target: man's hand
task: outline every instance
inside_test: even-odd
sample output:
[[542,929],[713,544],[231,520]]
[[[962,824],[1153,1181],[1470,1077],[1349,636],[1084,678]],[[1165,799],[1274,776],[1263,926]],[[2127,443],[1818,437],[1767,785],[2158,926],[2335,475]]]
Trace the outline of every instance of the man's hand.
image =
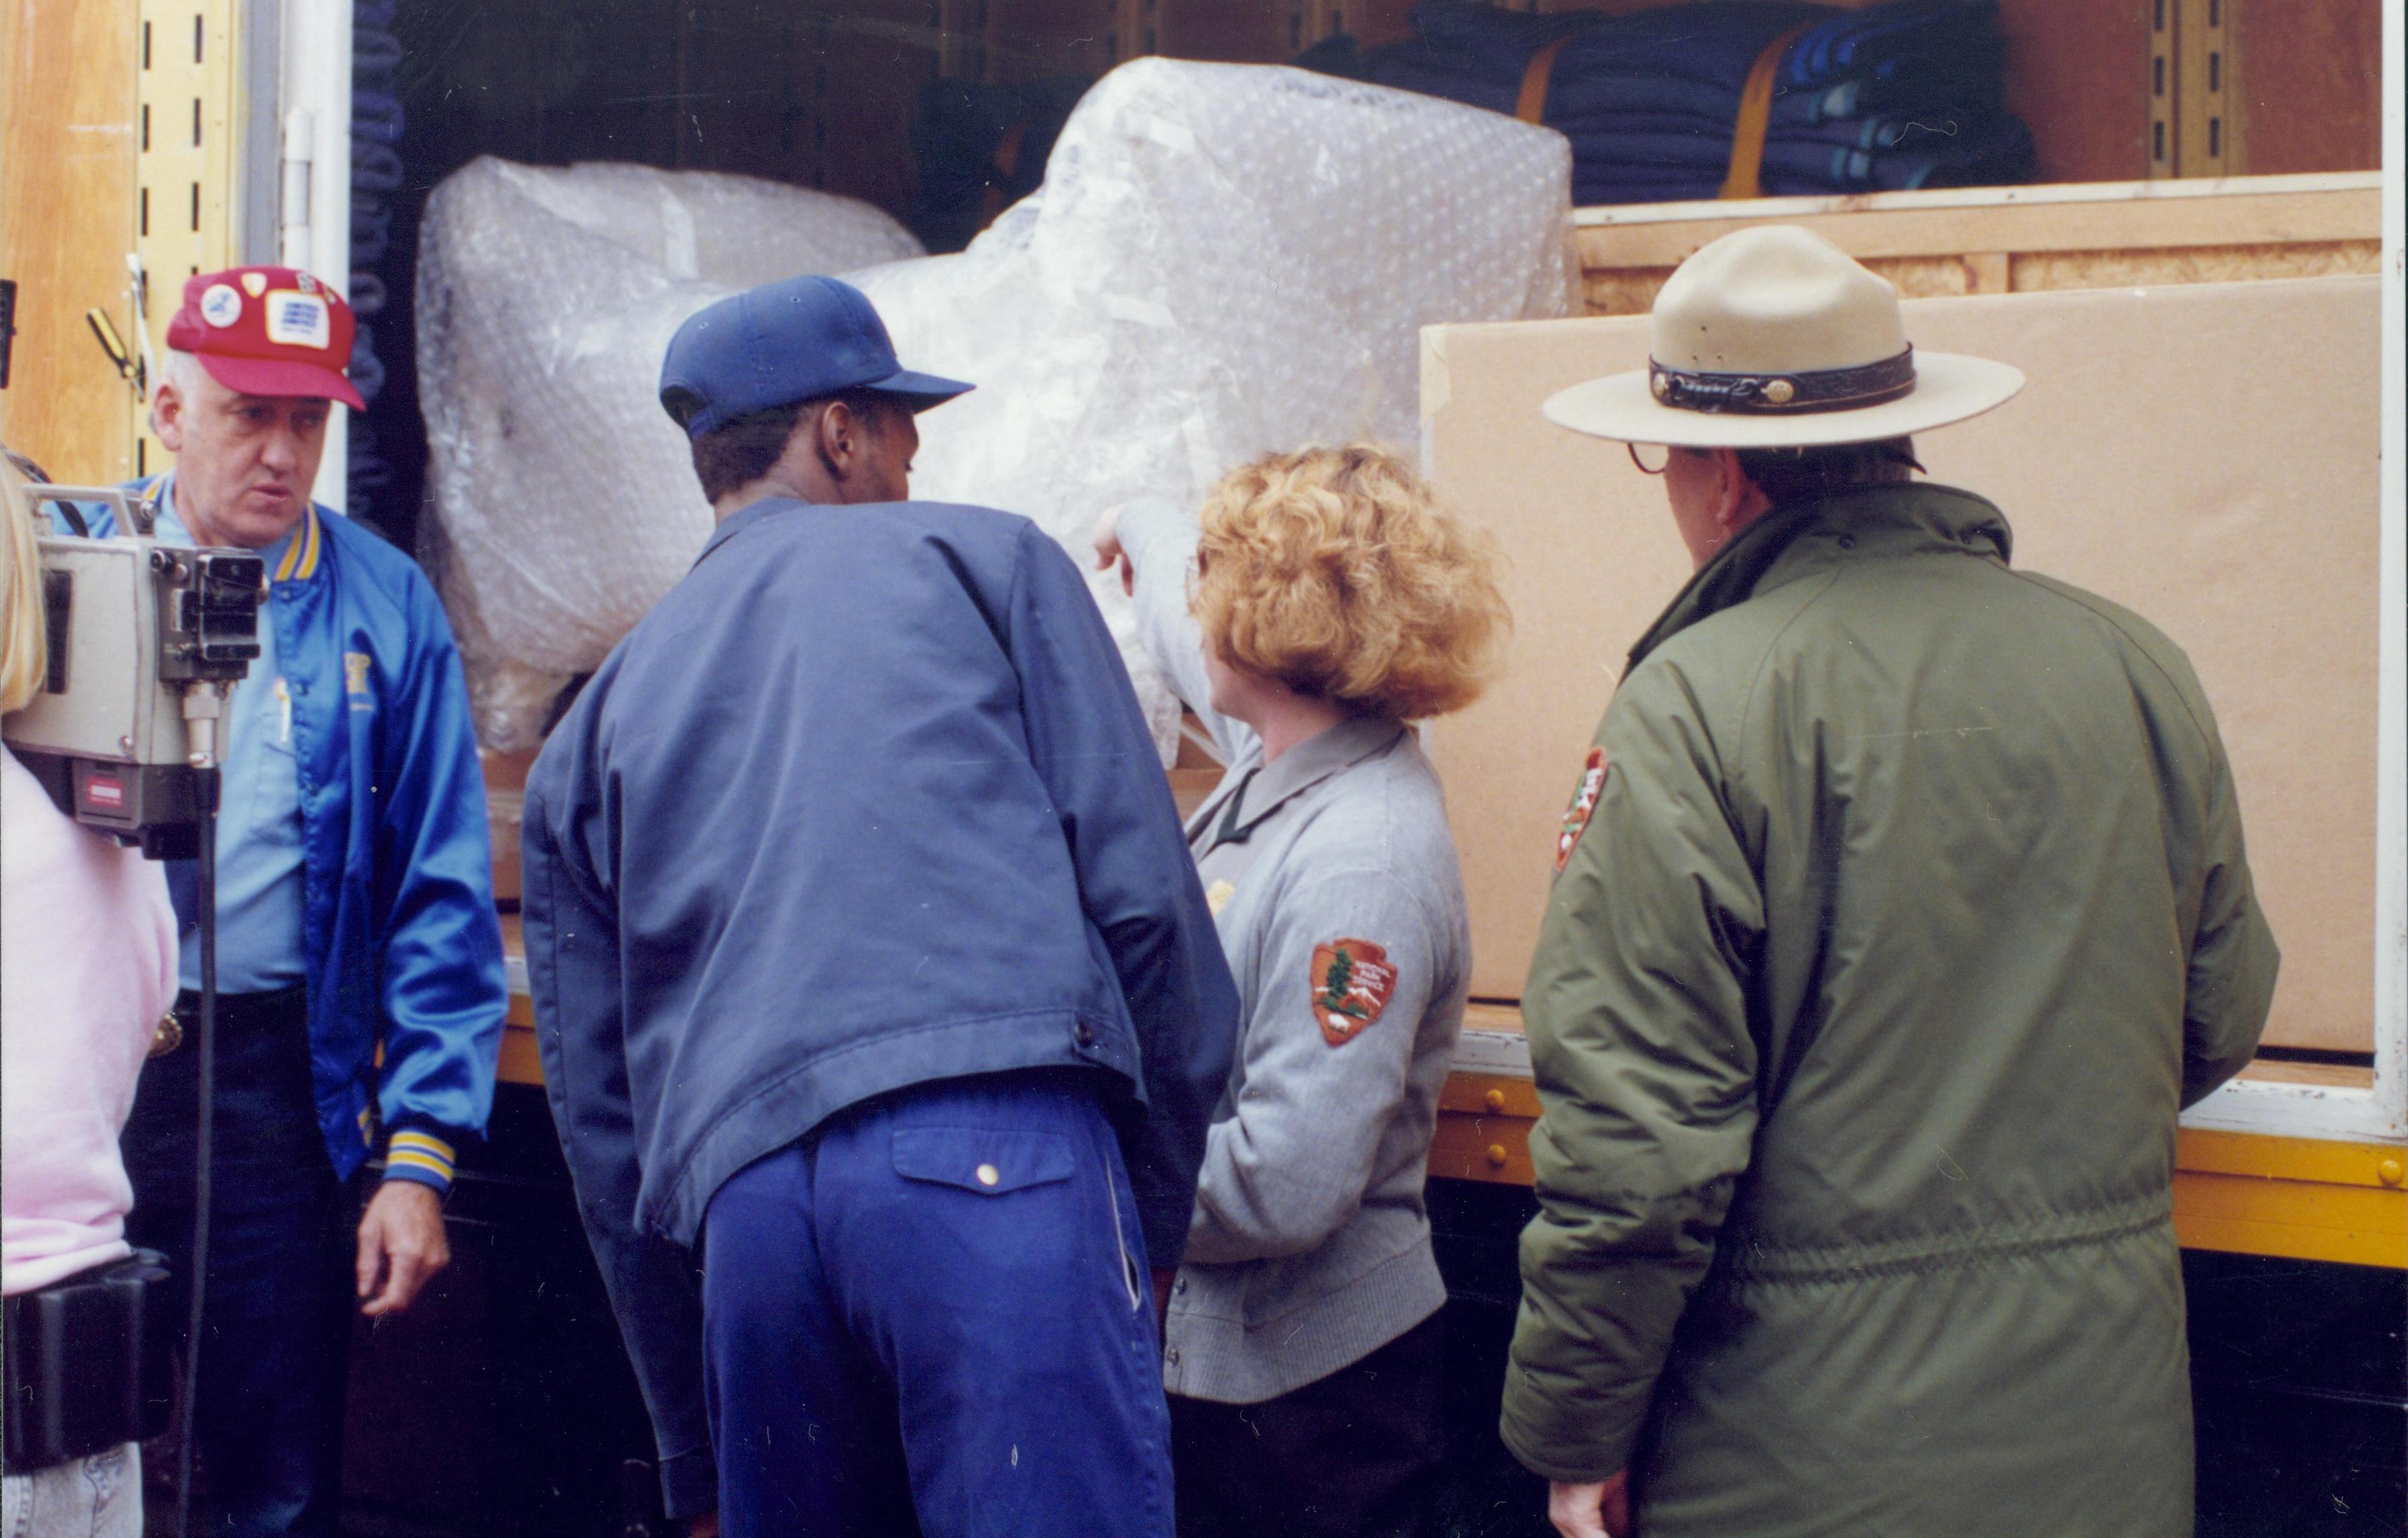
[[1134,583],[1133,567],[1119,539],[1116,526],[1124,508],[1115,506],[1105,512],[1097,524],[1094,536],[1094,546],[1096,553],[1096,570],[1109,570],[1117,566],[1124,593],[1133,597]]
[[448,1265],[450,1258],[439,1197],[431,1186],[409,1180],[385,1180],[366,1209],[358,1232],[356,1261],[357,1292],[366,1315],[376,1316],[406,1309],[427,1281]]
[[688,1538],[717,1538],[720,1531],[719,1511],[714,1510],[686,1519],[685,1528]]
[[1599,1483],[1585,1484],[1551,1482],[1548,1516],[1561,1538],[1630,1538],[1633,1531],[1627,1491],[1627,1469]]

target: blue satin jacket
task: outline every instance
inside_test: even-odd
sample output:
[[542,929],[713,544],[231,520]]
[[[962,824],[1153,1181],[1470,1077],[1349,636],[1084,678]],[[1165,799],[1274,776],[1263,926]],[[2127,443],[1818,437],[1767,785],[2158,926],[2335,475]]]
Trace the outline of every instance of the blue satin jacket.
[[[409,556],[331,510],[313,504],[272,578],[263,618],[271,625],[292,696],[293,728],[306,847],[304,903],[312,1076],[320,1128],[337,1175],[347,1179],[372,1154],[380,1122],[387,1137],[387,1175],[448,1188],[456,1142],[482,1134],[490,1110],[508,996],[494,899],[485,797],[458,651],[434,588]],[[190,922],[194,867],[182,861],[167,870],[179,914]],[[95,537],[117,532],[107,511],[96,510]],[[127,488],[149,496],[160,481]]]

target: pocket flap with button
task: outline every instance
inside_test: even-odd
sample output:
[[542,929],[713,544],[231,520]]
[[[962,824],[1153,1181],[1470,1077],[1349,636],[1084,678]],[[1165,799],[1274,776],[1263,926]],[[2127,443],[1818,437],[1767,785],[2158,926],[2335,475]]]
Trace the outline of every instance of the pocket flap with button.
[[891,1133],[895,1172],[906,1178],[945,1185],[982,1195],[996,1195],[1072,1177],[1076,1159],[1070,1140],[1062,1134],[1043,1131],[939,1128],[899,1128]]

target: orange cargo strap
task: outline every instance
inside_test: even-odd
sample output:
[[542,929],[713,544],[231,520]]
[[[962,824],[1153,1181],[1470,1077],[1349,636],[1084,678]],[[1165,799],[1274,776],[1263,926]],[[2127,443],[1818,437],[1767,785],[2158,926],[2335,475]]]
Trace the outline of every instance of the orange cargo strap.
[[1778,67],[1789,46],[1815,24],[1808,22],[1785,32],[1767,46],[1755,61],[1742,91],[1727,172],[1719,195],[1724,199],[1762,197],[1761,166]]
[[1009,205],[1007,187],[1015,175],[1029,122],[1025,118],[1009,125],[989,162],[988,170],[993,174],[983,194],[981,229],[993,223]]
[[1008,180],[1016,175],[1018,162],[1030,122],[1025,118],[1009,124],[991,159],[991,165]]
[[1541,124],[1554,65],[1571,38],[1570,34],[1541,46],[1532,56],[1526,69],[1517,98],[1514,115],[1522,121],[1533,124]]

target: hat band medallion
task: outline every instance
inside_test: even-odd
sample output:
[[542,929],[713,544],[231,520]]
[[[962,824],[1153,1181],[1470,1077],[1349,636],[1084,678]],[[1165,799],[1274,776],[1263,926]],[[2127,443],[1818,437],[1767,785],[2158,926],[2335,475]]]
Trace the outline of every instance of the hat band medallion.
[[1722,373],[1677,369],[1651,358],[1649,367],[1650,392],[1657,401],[1670,408],[1713,413],[1794,414],[1860,409],[1905,397],[1915,389],[1916,376],[1911,346],[1894,356],[1870,364],[1843,368],[1780,373]]

